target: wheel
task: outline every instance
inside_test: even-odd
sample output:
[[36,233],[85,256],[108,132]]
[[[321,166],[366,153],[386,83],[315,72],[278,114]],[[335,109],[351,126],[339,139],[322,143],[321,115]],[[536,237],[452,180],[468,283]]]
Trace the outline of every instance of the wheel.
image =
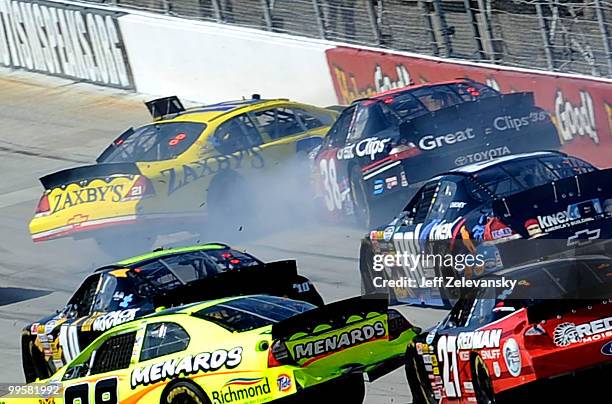
[[27,383],[34,382],[37,378],[41,379],[45,379],[51,376],[53,372],[50,370],[48,365],[44,358],[44,355],[40,352],[31,339],[27,337],[22,337],[22,362],[25,378]]
[[373,265],[373,254],[371,245],[368,241],[364,240],[361,244],[360,251],[360,255],[359,264],[362,286],[362,294],[371,294],[376,292],[376,288],[373,283],[374,272],[372,267]]
[[479,356],[476,356],[472,364],[472,378],[477,401],[478,404],[496,404],[496,401],[490,377],[483,361]]
[[166,387],[161,397],[160,404],[210,404],[210,400],[206,396],[200,387],[189,381],[178,381]]
[[406,361],[405,368],[406,376],[412,396],[413,404],[433,404],[437,402],[431,389],[430,382],[424,370],[423,364],[420,361],[417,353],[413,346],[408,346],[406,353]]
[[358,166],[354,165],[351,169],[350,173],[351,197],[353,205],[355,220],[357,225],[369,229],[372,225],[372,220],[371,203],[367,195],[361,172]]

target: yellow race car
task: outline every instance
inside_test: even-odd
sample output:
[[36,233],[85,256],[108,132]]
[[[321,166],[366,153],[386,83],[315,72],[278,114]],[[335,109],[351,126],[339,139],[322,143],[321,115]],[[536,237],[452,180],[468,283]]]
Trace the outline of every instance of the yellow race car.
[[136,402],[170,404],[192,404],[258,403],[299,398],[305,403],[324,402],[341,394],[343,403],[354,404],[362,402],[365,394],[364,373],[370,382],[402,365],[406,347],[418,331],[396,310],[387,308],[387,300],[356,297],[317,308],[309,303],[284,298],[262,295],[227,298],[168,309],[134,321],[117,326],[101,335],[64,367],[50,378],[28,385],[9,388],[9,396],[0,397],[6,404],[47,402],[74,404],[131,404]]
[[[200,226],[208,217],[217,219],[217,225],[230,226],[253,213],[252,196],[266,191],[262,182],[252,185],[253,175],[280,183],[283,174],[293,175],[294,171],[282,169],[299,161],[306,161],[308,152],[319,145],[337,115],[336,111],[293,102],[285,99],[265,100],[256,95],[251,99],[185,109],[179,99],[174,96],[146,102],[155,122],[139,128],[125,130],[97,159],[96,164],[72,168],[47,175],[40,179],[45,189],[30,223],[30,231],[34,242],[68,236],[113,241],[113,245],[121,245],[121,240],[107,230],[134,224],[144,225],[148,235],[153,236]],[[133,235],[127,240],[132,244],[137,241]]]

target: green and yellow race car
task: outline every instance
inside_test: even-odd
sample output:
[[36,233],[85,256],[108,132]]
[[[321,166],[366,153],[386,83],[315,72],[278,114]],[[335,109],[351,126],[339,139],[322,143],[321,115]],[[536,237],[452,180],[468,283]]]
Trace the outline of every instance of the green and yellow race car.
[[400,366],[408,343],[415,335],[415,330],[401,314],[387,307],[387,301],[382,299],[352,298],[318,308],[306,302],[265,295],[254,295],[220,299],[167,309],[143,318],[117,326],[100,336],[63,368],[50,378],[36,383],[33,389],[55,393],[48,397],[25,398],[27,391],[12,394],[20,398],[0,398],[7,403],[28,402],[39,404],[39,400],[51,400],[55,403],[131,404],[136,402],[173,404],[198,403],[257,403],[300,400],[326,402],[333,392],[342,393],[344,403],[361,403],[365,394],[364,373],[371,381]]
[[[200,229],[205,225],[216,228],[229,226],[253,215],[255,195],[269,193],[267,183],[285,189],[296,176],[288,167],[300,166],[296,161],[306,165],[308,152],[320,144],[337,115],[336,111],[282,99],[266,100],[254,95],[253,99],[226,102],[186,109],[176,97],[161,98],[146,103],[155,122],[136,129],[130,128],[114,140],[98,157],[95,164],[70,168],[46,175],[40,179],[44,190],[29,226],[32,239],[36,242],[65,237],[97,239],[103,248],[115,249],[124,244],[142,244],[141,251],[149,249],[155,236],[178,231]],[[146,230],[147,240],[142,240],[129,230],[135,226]],[[302,186],[305,178],[297,178]],[[253,184],[255,178],[262,180]]]

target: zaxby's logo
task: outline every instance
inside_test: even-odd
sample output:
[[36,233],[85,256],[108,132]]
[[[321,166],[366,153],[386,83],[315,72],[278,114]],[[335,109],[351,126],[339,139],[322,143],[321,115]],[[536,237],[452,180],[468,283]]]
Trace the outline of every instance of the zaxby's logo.
[[580,91],[580,103],[576,105],[565,99],[562,92],[558,90],[555,100],[555,112],[558,129],[563,141],[567,142],[571,141],[577,136],[589,136],[597,145],[599,142],[599,138],[595,121],[595,113],[592,99],[589,93],[585,91]]
[[236,378],[226,382],[221,390],[212,392],[213,404],[220,404],[236,402],[247,402],[255,401],[259,402],[258,398],[267,395],[271,393],[269,382],[267,377],[265,378],[262,377],[258,378]]
[[612,337],[612,317],[607,317],[607,318],[595,320],[590,322],[577,325],[570,322],[565,322],[558,325],[555,329],[553,335],[553,341],[557,346],[564,347],[578,343],[586,343]]

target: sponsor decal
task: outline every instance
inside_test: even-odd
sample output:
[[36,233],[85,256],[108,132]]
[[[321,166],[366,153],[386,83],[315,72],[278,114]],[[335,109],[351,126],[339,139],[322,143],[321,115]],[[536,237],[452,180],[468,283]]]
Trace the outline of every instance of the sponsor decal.
[[286,374],[280,374],[277,379],[277,383],[278,391],[281,392],[285,392],[290,390],[292,385],[292,381],[290,376]]
[[457,350],[477,350],[485,348],[499,348],[502,333],[502,329],[493,329],[491,330],[464,332],[460,333],[457,338]]
[[355,149],[355,153],[358,157],[362,157],[369,156],[371,160],[375,160],[377,154],[384,152],[385,146],[392,140],[389,138],[384,139],[372,138],[368,138],[361,141],[356,145]]
[[438,136],[431,135],[427,135],[421,138],[418,143],[419,148],[423,150],[427,151],[453,144],[460,143],[471,140],[476,138],[476,136],[473,132],[473,128],[465,128],[464,130],[460,130],[456,132]]
[[543,231],[537,219],[530,219],[525,222],[525,227],[530,237],[538,237],[544,235]]
[[141,309],[136,308],[134,309],[129,309],[117,311],[113,311],[105,314],[95,319],[92,327],[93,331],[98,331],[102,332],[120,324],[133,320],[136,316],[136,313]]
[[365,325],[359,328],[344,332],[338,335],[333,335],[325,338],[298,344],[293,347],[294,355],[296,360],[300,360],[306,358],[311,358],[338,351],[377,339],[386,335],[385,325],[382,322],[378,321],[371,325]]
[[480,355],[484,360],[488,360],[499,359],[500,355],[500,350],[498,349],[484,349],[480,351]]
[[395,229],[395,227],[391,226],[388,227],[384,229],[383,237],[384,241],[388,241],[392,239]]
[[602,346],[601,351],[602,354],[608,356],[612,356],[612,341],[608,341],[605,345]]
[[496,361],[492,364],[493,366],[494,374],[497,378],[501,377],[501,368],[498,362]]
[[384,191],[384,180],[380,179],[376,179],[374,182],[374,189],[373,194],[376,195],[382,194]]
[[136,368],[132,371],[131,378],[131,385],[133,389],[140,385],[147,385],[168,379],[177,377],[182,374],[187,376],[201,372],[213,372],[218,370],[223,367],[230,369],[237,367],[241,363],[243,347],[236,347],[228,351],[223,349],[216,350],[212,352],[204,352],[194,355],[188,355],[181,358],[171,359],[146,366]]
[[[515,117],[508,115],[497,117],[493,120],[493,125],[496,130],[501,132],[509,130],[520,131],[522,127],[528,126],[532,123],[537,123],[537,122],[546,120],[548,116],[545,112],[541,111],[539,112],[532,112],[525,116],[519,117]],[[489,131],[484,132],[487,134],[491,133],[488,127]]]
[[352,145],[348,145],[344,147],[339,149],[336,156],[338,160],[345,160],[354,158],[354,149],[355,145],[353,143]]
[[224,384],[222,390],[212,392],[213,404],[221,404],[235,402],[235,401],[244,402],[248,400],[262,400],[260,397],[271,393],[268,377],[262,378],[239,378],[233,379]]
[[571,322],[565,322],[557,325],[553,333],[553,341],[557,346],[564,347],[578,343],[586,343],[612,337],[612,317],[608,317],[602,319],[594,320],[590,322],[577,325]]
[[452,202],[451,201],[449,208],[454,209],[463,209],[467,204],[466,202],[456,201]]
[[68,208],[79,205],[89,203],[110,201],[113,202],[118,202],[122,200],[124,184],[118,184],[114,185],[109,185],[76,189],[59,193],[52,197],[51,215]]
[[472,163],[490,160],[491,159],[511,154],[511,150],[506,146],[502,146],[494,148],[488,150],[477,152],[460,156],[455,159],[455,165],[460,166]]
[[255,147],[253,148],[239,151],[229,155],[216,156],[192,163],[182,165],[181,169],[170,168],[159,171],[168,185],[168,196],[187,185],[201,178],[215,174],[220,171],[228,170],[232,169],[237,170],[241,169],[248,165],[252,169],[262,169],[265,165],[265,161],[260,148]]
[[519,346],[515,339],[510,338],[504,343],[502,351],[505,363],[508,370],[510,374],[514,377],[518,377],[521,373],[522,365],[521,356]]
[[402,187],[406,187],[409,185],[406,174],[404,170],[403,169],[400,173],[400,182]]
[[397,186],[398,185],[398,181],[397,176],[391,176],[393,177],[386,178],[385,181],[387,188],[387,189],[391,189]]
[[77,79],[101,85],[130,89],[134,87],[128,62],[117,18],[121,13],[74,5],[64,5],[52,2],[22,0],[18,1],[0,0],[0,65],[15,68],[20,68],[52,75]]
[[557,91],[555,99],[555,115],[559,132],[563,141],[568,143],[578,136],[588,136],[595,144],[599,144],[600,140],[598,135],[592,98],[588,91],[580,91],[580,103],[576,105],[565,99],[562,91]]
[[589,230],[591,229],[584,229],[576,232],[573,236],[569,237],[567,242],[567,246],[582,246],[588,244],[592,241],[600,238],[601,229]]
[[496,229],[491,231],[491,235],[494,240],[499,239],[513,235],[512,234],[512,230],[508,227],[503,227],[505,228]]
[[603,212],[601,205],[598,199],[594,199],[570,205],[565,211],[560,211],[553,214],[537,216],[537,219],[540,226],[545,232],[552,231],[573,226],[579,224],[594,220],[594,216]]
[[458,217],[452,222],[447,222],[445,219],[441,222],[434,225],[431,229],[429,236],[429,240],[445,240],[453,238],[453,230],[457,224],[459,222],[464,218]]

